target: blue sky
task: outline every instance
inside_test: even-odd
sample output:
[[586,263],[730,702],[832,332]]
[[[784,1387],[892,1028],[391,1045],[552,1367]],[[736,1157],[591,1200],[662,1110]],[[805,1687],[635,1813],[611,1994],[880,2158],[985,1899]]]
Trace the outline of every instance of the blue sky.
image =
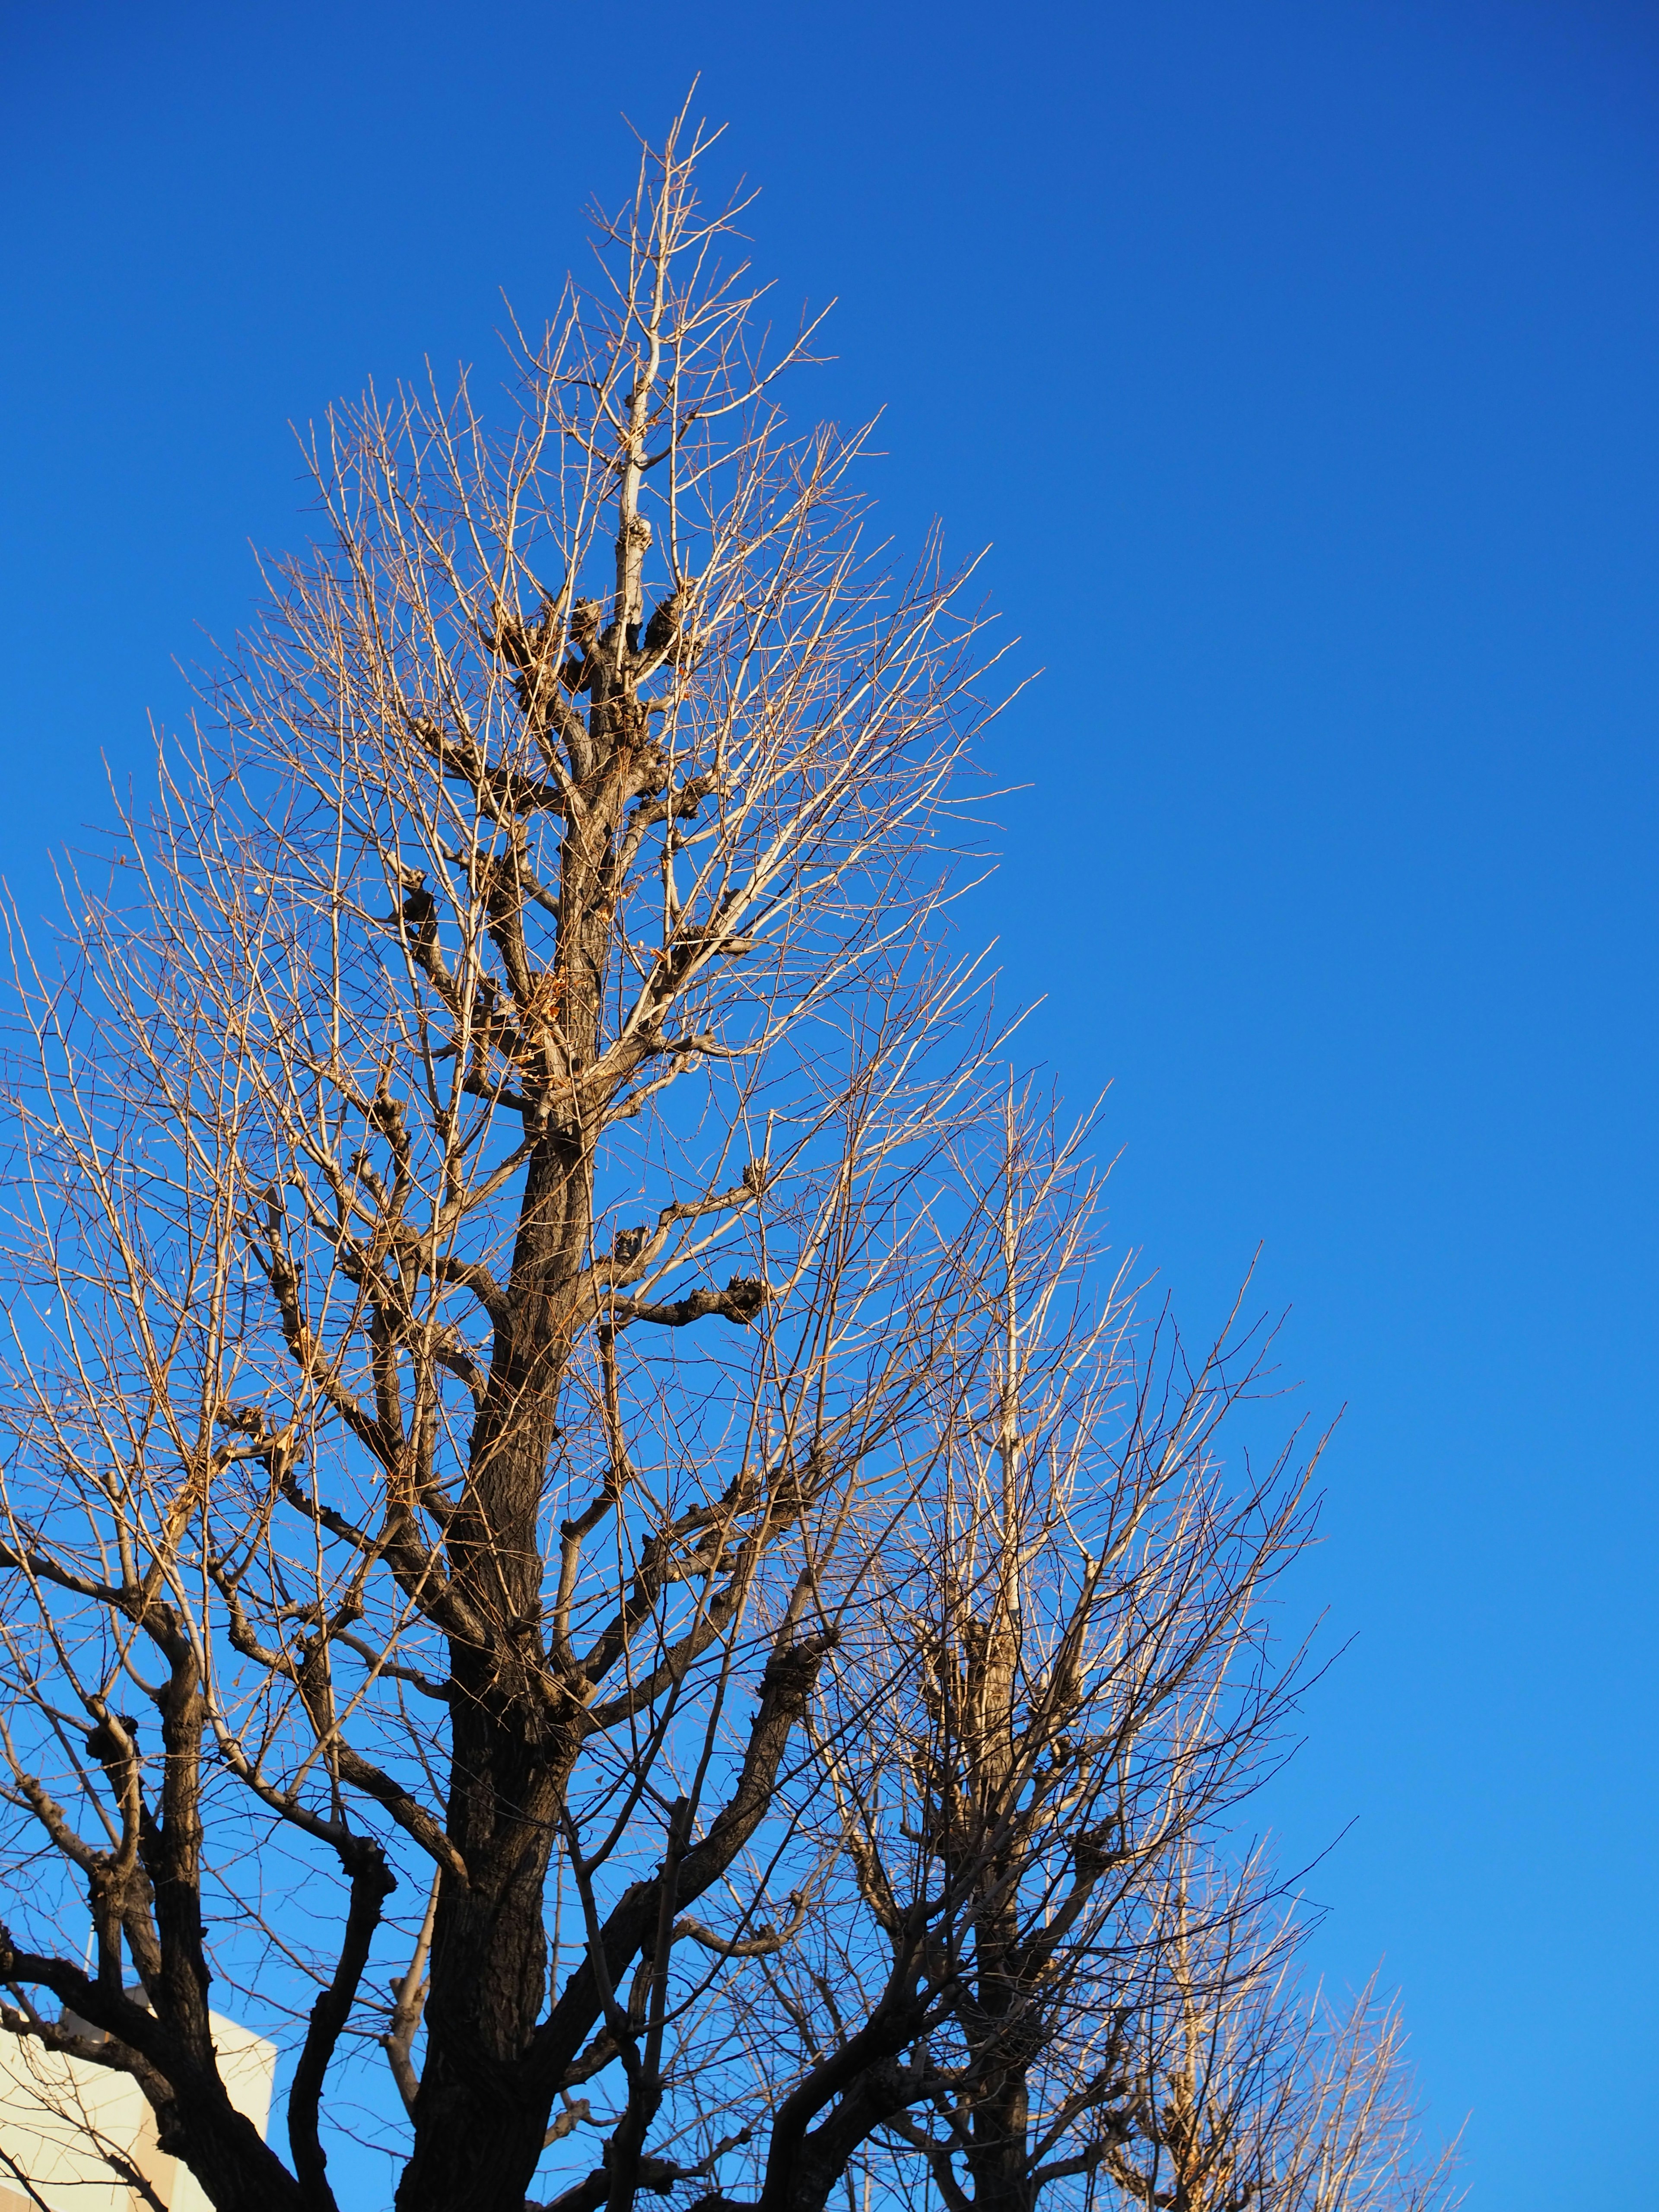
[[173,659],[234,627],[254,586],[248,544],[294,544],[307,529],[287,425],[375,380],[491,355],[501,290],[533,316],[580,248],[580,203],[626,180],[622,112],[657,125],[697,70],[731,161],[766,188],[749,222],[783,307],[836,296],[830,363],[793,404],[844,419],[886,406],[875,486],[901,544],[940,514],[958,549],[994,539],[993,588],[1044,675],[1000,730],[1004,867],[967,926],[999,939],[1008,992],[1042,999],[1028,1045],[1079,1104],[1106,1085],[1115,1227],[1201,1328],[1253,1255],[1313,1416],[1347,1409],[1329,1460],[1327,1539],[1295,1594],[1346,1651],[1308,1702],[1308,1747],[1261,1808],[1293,1858],[1332,1910],[1318,1955],[1339,1981],[1385,1963],[1404,1992],[1431,2120],[1467,2135],[1474,2212],[1659,2203],[1643,2112],[1654,2071],[1654,1494],[1656,586],[1659,586],[1659,15],[1596,0],[1272,0],[1083,5],[533,5],[524,0],[0,6],[0,369],[6,521],[0,556],[1,866],[27,910],[48,902],[47,852],[103,811],[100,761],[142,775],[149,714],[180,713]]

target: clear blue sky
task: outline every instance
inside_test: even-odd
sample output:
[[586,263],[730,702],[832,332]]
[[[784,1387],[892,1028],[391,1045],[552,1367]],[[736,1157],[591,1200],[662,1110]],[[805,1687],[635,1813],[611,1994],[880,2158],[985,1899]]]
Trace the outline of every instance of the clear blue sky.
[[657,125],[697,69],[733,160],[766,186],[751,228],[786,303],[836,295],[836,362],[794,404],[846,417],[886,403],[884,509],[902,541],[940,513],[957,547],[994,539],[994,590],[1048,673],[1003,728],[1001,769],[1033,784],[1006,807],[1005,868],[975,926],[1000,934],[1012,989],[1047,995],[1030,1045],[1079,1103],[1108,1081],[1116,1225],[1201,1326],[1261,1243],[1264,1297],[1292,1306],[1287,1357],[1316,1416],[1349,1407],[1329,1463],[1328,1539],[1297,1591],[1351,1646],[1309,1704],[1309,1747],[1262,1810],[1294,1858],[1346,1833],[1312,1881],[1333,1909],[1320,1957],[1340,1979],[1382,1955],[1404,1990],[1432,2118],[1468,2134],[1473,2212],[1655,2204],[1654,1611],[1656,596],[1659,556],[1659,13],[1607,0],[1137,0],[660,5],[9,0],[0,12],[3,867],[27,907],[46,902],[46,850],[101,811],[100,756],[140,773],[147,713],[179,714],[172,657],[234,625],[253,586],[248,550],[304,534],[288,422],[422,361],[489,360],[501,289],[533,315],[580,247],[579,203],[626,177],[619,109]]

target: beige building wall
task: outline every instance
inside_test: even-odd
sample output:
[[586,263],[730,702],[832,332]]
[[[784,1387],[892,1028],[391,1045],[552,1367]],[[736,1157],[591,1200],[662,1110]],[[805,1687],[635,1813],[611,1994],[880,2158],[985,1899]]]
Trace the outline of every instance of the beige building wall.
[[[97,2153],[105,2143],[132,2160],[170,2212],[210,2212],[209,2200],[192,2174],[158,2149],[153,2116],[137,2083],[126,2075],[42,2049],[33,2042],[0,2033],[0,2212],[142,2212],[144,2197],[113,2177]],[[265,2133],[276,2055],[273,2045],[216,2014],[211,2016],[220,2068],[233,2104]]]

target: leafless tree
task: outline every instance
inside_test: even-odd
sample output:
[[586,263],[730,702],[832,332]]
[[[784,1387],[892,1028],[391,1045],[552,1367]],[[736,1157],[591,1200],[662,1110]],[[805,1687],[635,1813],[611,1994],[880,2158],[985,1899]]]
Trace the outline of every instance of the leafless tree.
[[1296,1966],[1305,1929],[1279,1903],[1259,1857],[1231,1875],[1184,1849],[1172,1858],[1158,1914],[1162,1937],[1135,2014],[1124,2138],[1108,2151],[1104,2171],[1129,2206],[1181,2212],[1439,2212],[1454,2203],[1451,2150],[1432,2158],[1421,2153],[1397,2004],[1380,1999],[1376,1977],[1344,2009],[1304,1987]]
[[[930,2130],[953,2128],[988,2203],[1100,2167],[1127,2058],[1123,2009],[1169,1857],[1247,1787],[1285,1694],[1266,1656],[1260,1596],[1303,1528],[1290,1466],[1228,1489],[1210,1443],[1254,1357],[1230,1340],[1194,1370],[1091,1285],[1090,1200],[1066,1147],[1000,1098],[1005,1053],[943,927],[964,836],[963,769],[997,698],[981,617],[934,544],[907,575],[866,543],[855,434],[791,432],[775,394],[813,334],[769,347],[727,208],[706,215],[693,187],[705,143],[680,118],[543,336],[514,331],[507,430],[461,384],[342,411],[311,446],[319,544],[268,572],[269,602],[106,854],[66,874],[67,941],[32,949],[16,922],[9,1358],[3,1396],[4,2028],[43,2049],[135,2077],[155,2114],[157,2145],[235,2212],[332,2209],[325,2137],[382,2128],[403,2212],[520,2212],[541,2169],[564,2212],[632,2207],[641,2190],[808,2212],[859,2173],[955,2171]],[[212,1984],[289,2047],[285,2156],[232,2101],[210,2027]],[[390,2118],[358,2118],[368,2055],[398,2099]]]
[[759,2203],[819,2205],[851,2172],[908,2190],[914,2167],[950,2211],[1027,2212],[1046,2190],[1086,2194],[1108,2152],[1127,2138],[1139,2008],[1164,1937],[1158,1903],[1166,1867],[1251,1786],[1273,1745],[1297,1671],[1271,1660],[1264,1598],[1306,1534],[1305,1473],[1282,1456],[1260,1479],[1226,1487],[1212,1455],[1218,1424],[1261,1375],[1262,1345],[1232,1330],[1191,1366],[1166,1330],[1140,1342],[1120,1295],[1091,1300],[1094,1208],[1068,1146],[1007,1111],[999,1158],[976,1177],[984,1231],[973,1263],[978,1324],[957,1363],[926,1482],[867,1572],[870,1601],[842,1632],[811,1724],[847,1872],[835,1910],[819,1912],[746,1996],[757,2075],[793,2045],[795,2080],[769,2130]]

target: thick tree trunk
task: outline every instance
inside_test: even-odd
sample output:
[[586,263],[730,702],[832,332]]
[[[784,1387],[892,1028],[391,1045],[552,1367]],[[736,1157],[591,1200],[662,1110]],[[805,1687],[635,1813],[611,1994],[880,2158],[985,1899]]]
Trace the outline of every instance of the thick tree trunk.
[[590,1240],[592,1162],[586,1146],[561,1137],[539,1146],[528,1167],[505,1321],[498,1328],[487,1397],[476,1425],[468,1486],[447,1545],[456,1590],[486,1632],[482,1644],[452,1638],[450,1651],[450,1782],[446,1829],[468,1872],[466,1882],[447,1872],[441,1881],[431,1949],[427,2054],[416,2107],[415,2149],[398,2198],[401,2212],[521,2206],[547,2126],[549,2099],[527,2092],[520,2067],[548,1996],[544,1893],[567,1781],[586,1728],[584,1710],[573,1698],[564,1716],[549,1708],[542,1650],[539,1521],[570,1341],[571,1308]]

